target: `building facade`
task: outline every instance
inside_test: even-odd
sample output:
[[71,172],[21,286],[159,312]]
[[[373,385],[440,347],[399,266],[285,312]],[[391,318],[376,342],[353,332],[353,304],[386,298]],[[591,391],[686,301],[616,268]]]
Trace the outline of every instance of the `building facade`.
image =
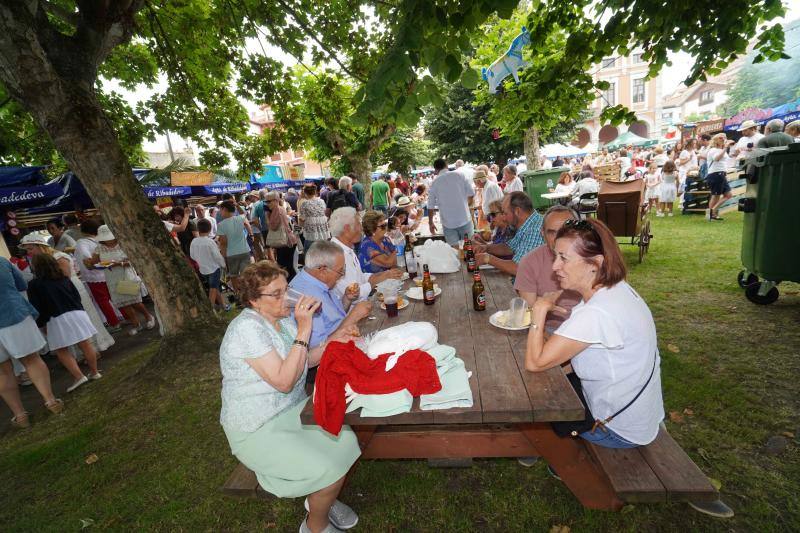
[[[636,52],[627,57],[610,57],[603,60],[593,71],[594,81],[607,81],[610,87],[597,96],[590,109],[591,117],[579,130],[573,143],[577,146],[584,147],[590,143],[599,148],[628,130],[644,138],[657,138],[661,132],[661,105],[662,99],[661,76],[646,80],[649,68],[648,63],[642,59],[642,52]],[[599,117],[604,107],[622,104],[635,113],[638,120],[629,125],[622,124],[617,126],[602,123]]]
[[[291,179],[296,179],[300,177],[330,176],[330,162],[319,162],[306,157],[305,151],[301,148],[295,148],[271,155],[264,163],[268,164],[279,165],[284,168],[284,175]],[[275,126],[274,116],[269,106],[261,105],[258,110],[249,113],[250,134],[261,135],[266,129]]]

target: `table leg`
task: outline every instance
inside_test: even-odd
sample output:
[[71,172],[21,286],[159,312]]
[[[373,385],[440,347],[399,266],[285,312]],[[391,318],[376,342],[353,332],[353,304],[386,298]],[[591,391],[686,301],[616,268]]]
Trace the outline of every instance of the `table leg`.
[[607,477],[600,469],[591,457],[580,439],[567,437],[560,437],[554,433],[549,423],[536,423],[520,426],[521,431],[536,448],[540,454],[552,467],[582,505],[588,508],[599,509],[619,510],[623,506],[623,502],[617,497]]
[[353,430],[357,437],[361,451],[363,452],[368,446],[378,426],[371,425],[373,426],[351,426],[352,431]]

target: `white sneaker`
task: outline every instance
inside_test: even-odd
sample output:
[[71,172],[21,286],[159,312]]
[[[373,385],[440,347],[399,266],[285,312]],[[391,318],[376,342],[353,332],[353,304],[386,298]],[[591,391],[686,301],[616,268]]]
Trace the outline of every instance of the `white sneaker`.
[[666,215],[669,217],[673,217],[673,213],[671,212],[670,212]]
[[[333,526],[339,530],[345,530],[353,528],[358,523],[359,517],[350,507],[338,500],[335,500],[329,512],[328,518]],[[307,497],[304,502],[305,511],[310,511]]]
[[155,327],[156,323],[155,317],[151,316],[151,318],[146,322],[145,329],[150,330],[151,330]]
[[69,393],[72,392],[84,384],[88,382],[88,378],[84,375],[73,383],[73,384],[68,387],[66,391]]
[[[299,533],[312,533],[312,532],[307,523],[307,519],[304,519],[300,526]],[[321,533],[336,533],[342,531],[329,523],[327,527]]]
[[88,379],[93,381],[98,380],[102,378],[102,374],[98,371],[98,372],[94,374],[90,374],[88,377]]
[[127,331],[129,336],[134,336],[138,334],[139,333],[139,329],[134,327]]

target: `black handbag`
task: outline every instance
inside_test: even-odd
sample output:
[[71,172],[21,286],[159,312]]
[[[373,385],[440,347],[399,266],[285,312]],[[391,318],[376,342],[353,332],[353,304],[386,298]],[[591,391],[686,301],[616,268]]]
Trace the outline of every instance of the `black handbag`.
[[654,354],[654,361],[650,376],[640,390],[626,405],[610,416],[602,420],[595,418],[592,414],[589,408],[582,390],[581,381],[573,371],[566,376],[579,398],[585,409],[585,416],[584,420],[574,421],[565,421],[551,422],[551,426],[556,434],[561,437],[576,437],[583,433],[588,431],[593,434],[598,428],[607,433],[606,425],[635,402],[644,391],[649,384],[653,376],[657,359],[657,350]]

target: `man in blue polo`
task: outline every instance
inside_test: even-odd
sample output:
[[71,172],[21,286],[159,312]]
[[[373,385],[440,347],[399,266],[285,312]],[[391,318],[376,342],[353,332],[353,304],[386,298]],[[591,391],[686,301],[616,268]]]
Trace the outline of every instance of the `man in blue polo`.
[[[515,191],[505,196],[502,203],[504,216],[516,230],[515,236],[505,243],[484,245],[474,244],[477,264],[489,264],[508,274],[516,275],[519,262],[531,251],[544,244],[541,228],[543,223],[543,217],[534,210],[531,200],[524,192]],[[509,256],[513,256],[511,260],[503,260],[496,256]]]
[[372,301],[354,302],[360,296],[355,290],[353,295],[347,290],[340,298],[334,290],[336,283],[345,275],[345,260],[343,251],[339,246],[328,241],[316,241],[306,253],[304,269],[288,283],[290,287],[303,294],[321,301],[320,311],[313,316],[311,337],[308,344],[312,348],[325,342],[334,332],[351,330],[360,320],[371,314]]

